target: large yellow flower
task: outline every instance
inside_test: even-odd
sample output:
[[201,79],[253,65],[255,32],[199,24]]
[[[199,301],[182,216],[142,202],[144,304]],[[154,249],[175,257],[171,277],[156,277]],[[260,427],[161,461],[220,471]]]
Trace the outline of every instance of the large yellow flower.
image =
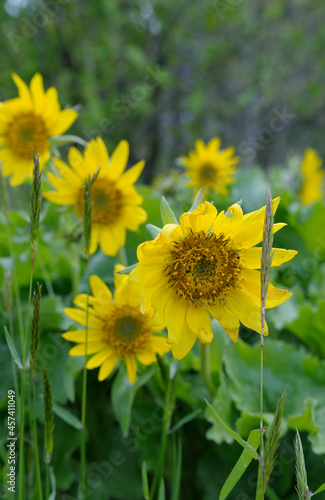
[[197,191],[203,188],[210,188],[221,194],[227,194],[228,190],[226,186],[234,182],[233,174],[237,171],[236,166],[239,161],[239,157],[233,157],[235,150],[232,146],[220,151],[220,139],[216,137],[210,140],[206,145],[201,139],[197,140],[195,146],[195,151],[190,151],[188,157],[184,156],[180,157],[187,168],[187,174],[190,178],[189,186],[195,187]]
[[320,170],[322,164],[322,160],[314,149],[308,148],[305,152],[303,162],[301,166],[301,171],[303,179],[303,182],[300,194],[300,198],[302,203],[306,205],[310,204],[323,198],[324,180],[325,174],[324,170]]
[[[100,366],[98,378],[101,381],[107,378],[121,359],[126,362],[128,377],[133,384],[136,380],[137,360],[146,366],[156,362],[156,353],[161,356],[170,350],[165,337],[154,335],[153,332],[160,331],[165,328],[149,308],[145,315],[140,312],[141,290],[137,285],[128,281],[128,277],[116,273],[124,267],[118,264],[115,268],[115,285],[114,302],[109,289],[100,278],[94,275],[89,278],[93,296],[89,296],[89,305],[87,354],[93,355],[88,361],[86,366],[89,370]],[[81,309],[69,308],[65,309],[66,314],[81,325],[86,325],[86,314],[87,294],[77,295],[73,303]],[[79,344],[70,350],[70,356],[85,355],[85,347],[86,329],[81,330],[64,332],[63,337],[68,340]]]
[[[139,263],[130,275],[130,279],[138,281],[143,287],[143,310],[153,307],[168,328],[168,340],[172,345],[172,352],[175,358],[180,359],[190,351],[197,337],[204,344],[209,344],[214,336],[211,327],[210,315],[215,317],[234,342],[237,341],[239,322],[256,331],[261,332],[260,307],[260,281],[261,247],[252,248],[262,240],[265,207],[257,211],[244,215],[240,206],[236,204],[229,207],[229,217],[223,211],[217,215],[217,210],[211,203],[202,202],[193,212],[183,214],[180,218],[180,224],[167,224],[153,241],[146,242],[140,245],[137,252]],[[293,294],[276,288],[269,284],[266,308],[272,308],[286,301]],[[275,249],[272,266],[278,266],[294,257],[297,252],[292,250]],[[278,223],[273,225],[275,233],[286,224]],[[276,198],[273,202],[273,211],[275,212],[280,200]],[[269,334],[266,325],[265,334]]]
[[3,164],[3,172],[6,177],[11,174],[10,184],[15,186],[24,182],[27,176],[31,177],[33,169],[33,148],[40,156],[40,168],[44,167],[50,156],[50,148],[49,139],[65,132],[77,118],[78,113],[71,109],[61,111],[57,91],[53,86],[44,92],[43,80],[41,75],[36,73],[30,83],[30,89],[17,74],[12,75],[14,81],[18,88],[19,97],[12,99],[0,104],[0,160]]
[[126,230],[136,231],[141,223],[145,222],[148,214],[139,206],[142,202],[142,198],[138,194],[133,186],[142,172],[145,161],[141,161],[125,172],[129,153],[129,146],[127,141],[121,141],[110,158],[103,140],[98,138],[89,142],[86,147],[83,155],[73,146],[69,151],[69,162],[71,167],[61,160],[54,157],[54,162],[62,178],[57,177],[54,173],[48,174],[48,178],[57,191],[43,193],[46,199],[60,205],[73,205],[78,215],[82,218],[85,180],[100,168],[99,174],[91,189],[92,211],[92,229],[90,253],[93,254],[97,249],[99,241],[101,250],[107,255],[115,256],[119,248],[125,244]]

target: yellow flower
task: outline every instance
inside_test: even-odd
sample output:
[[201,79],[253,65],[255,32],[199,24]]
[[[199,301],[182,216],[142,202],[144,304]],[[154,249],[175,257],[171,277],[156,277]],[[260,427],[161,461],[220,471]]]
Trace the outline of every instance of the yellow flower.
[[227,194],[228,190],[226,186],[234,182],[233,174],[237,171],[236,165],[239,161],[239,157],[233,157],[235,150],[232,146],[220,151],[220,139],[216,137],[210,140],[207,145],[200,139],[196,141],[195,147],[195,151],[190,151],[188,157],[184,156],[180,157],[187,168],[187,174],[190,178],[189,186],[195,187],[197,191],[203,188],[210,188],[221,194]]
[[57,91],[53,86],[44,92],[43,80],[40,74],[36,73],[30,83],[30,89],[18,75],[14,74],[12,76],[15,83],[18,88],[19,97],[12,99],[0,104],[0,159],[3,163],[3,172],[5,176],[12,174],[10,184],[14,186],[24,183],[26,176],[31,177],[33,169],[33,148],[40,156],[40,168],[44,167],[50,156],[50,148],[49,139],[53,136],[59,135],[65,132],[77,118],[78,113],[71,109],[61,111]]
[[[238,335],[239,322],[256,331],[261,332],[260,307],[260,281],[261,247],[252,248],[262,241],[265,207],[244,216],[240,206],[236,203],[229,208],[230,216],[226,215],[223,211],[217,215],[217,210],[211,203],[202,202],[192,213],[185,213],[180,218],[180,224],[167,224],[153,241],[146,242],[140,245],[137,252],[139,263],[130,275],[130,279],[138,281],[143,287],[143,310],[153,307],[168,330],[168,340],[172,345],[172,352],[175,358],[181,359],[191,350],[197,336],[202,344],[209,344],[214,336],[211,327],[210,315],[214,316],[235,343]],[[276,288],[269,284],[266,308],[272,308],[286,301],[293,294]],[[292,250],[275,249],[272,266],[278,266],[294,257],[297,252]],[[280,198],[273,199],[273,211],[275,212],[280,200]],[[286,224],[278,223],[273,225],[275,233]],[[266,325],[265,334],[269,334]]]
[[89,142],[86,147],[83,155],[74,147],[70,148],[68,157],[71,168],[60,159],[54,158],[54,162],[62,178],[57,177],[54,173],[48,174],[48,179],[57,191],[44,193],[44,197],[50,201],[60,205],[73,205],[78,215],[82,218],[85,180],[91,176],[101,167],[97,178],[91,187],[92,213],[92,229],[90,254],[92,254],[98,249],[98,241],[101,249],[106,255],[115,256],[119,248],[125,244],[126,230],[136,231],[141,223],[145,222],[148,214],[139,206],[142,202],[142,197],[138,195],[133,186],[142,172],[145,161],[141,161],[125,172],[129,153],[129,145],[127,141],[121,141],[110,158],[103,140],[98,138]]
[[[153,314],[153,310],[149,308],[147,314],[142,314],[139,308],[142,292],[137,285],[128,281],[128,277],[116,273],[124,267],[118,264],[115,268],[115,286],[114,301],[109,289],[100,278],[94,275],[90,277],[90,282],[92,293],[89,297],[88,335],[87,354],[93,355],[88,361],[86,367],[90,369],[100,367],[98,378],[101,381],[107,378],[121,359],[126,362],[128,377],[133,384],[136,380],[137,360],[146,366],[156,362],[156,353],[161,356],[170,350],[165,338],[152,334],[165,328]],[[71,318],[82,325],[86,325],[86,314],[87,294],[81,294],[74,299],[74,304],[80,309],[66,308],[65,313]],[[64,332],[63,337],[68,340],[79,344],[70,350],[70,356],[85,355],[85,344],[86,330],[82,330]]]
[[320,169],[322,164],[322,160],[314,149],[308,148],[305,152],[303,162],[301,166],[301,171],[303,179],[302,190],[301,188],[300,196],[301,202],[306,205],[310,204],[323,198],[323,189],[325,173],[324,171]]

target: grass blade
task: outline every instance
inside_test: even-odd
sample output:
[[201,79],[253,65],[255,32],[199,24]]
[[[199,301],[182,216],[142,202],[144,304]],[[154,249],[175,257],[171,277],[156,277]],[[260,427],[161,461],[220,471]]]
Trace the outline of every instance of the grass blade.
[[143,460],[142,467],[142,488],[143,490],[144,500],[149,500],[149,488],[147,472],[146,466],[146,462],[144,461]]
[[7,344],[11,355],[19,369],[21,369],[22,371],[23,367],[22,362],[19,356],[15,346],[11,337],[5,325],[4,327],[4,331]]
[[238,433],[233,430],[225,423],[217,412],[210,403],[206,400],[205,400],[210,410],[217,419],[224,427],[234,438],[235,440],[251,454],[254,459],[259,460],[259,456],[255,449],[241,437]]
[[[253,457],[251,453],[246,449],[244,449],[239,459],[229,475],[227,479],[222,488],[219,498],[219,500],[225,500],[231,492],[239,480],[242,476],[249,465]],[[254,448],[255,451],[258,447],[260,442],[260,429],[255,430],[251,431],[247,441],[248,444]]]

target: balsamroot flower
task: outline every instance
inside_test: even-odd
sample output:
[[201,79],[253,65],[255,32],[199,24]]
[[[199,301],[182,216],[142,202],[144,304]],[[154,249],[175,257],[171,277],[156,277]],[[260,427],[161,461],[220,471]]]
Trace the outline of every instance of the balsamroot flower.
[[6,177],[11,174],[10,183],[13,187],[25,182],[26,176],[31,177],[33,169],[33,148],[39,155],[41,168],[44,167],[50,156],[50,149],[49,138],[62,134],[71,126],[78,116],[77,112],[71,109],[61,111],[57,91],[53,86],[44,92],[42,76],[37,72],[32,79],[29,88],[19,76],[15,74],[11,75],[18,89],[19,97],[3,102],[0,106],[0,160],[3,164],[3,172]]
[[189,186],[195,187],[197,191],[203,188],[210,188],[221,194],[227,194],[228,190],[226,186],[234,182],[233,174],[237,171],[236,166],[239,161],[239,157],[233,156],[235,151],[234,147],[229,147],[221,151],[220,146],[221,140],[216,137],[210,140],[207,145],[200,139],[196,141],[195,150],[190,152],[188,157],[182,155],[181,160],[187,168],[187,174],[190,178]]
[[126,228],[134,232],[147,218],[147,213],[139,206],[142,202],[142,197],[138,195],[133,185],[139,177],[144,167],[144,161],[141,161],[125,172],[129,154],[129,145],[127,141],[121,141],[110,158],[103,140],[99,137],[88,142],[83,155],[74,147],[70,148],[68,157],[71,168],[60,159],[54,158],[54,162],[60,174],[61,178],[52,173],[48,174],[48,179],[57,191],[44,193],[44,197],[54,203],[61,205],[73,205],[79,217],[82,219],[85,181],[90,175],[91,179],[100,166],[99,173],[91,188],[92,211],[92,228],[90,254],[95,253],[99,244],[102,251],[109,256],[115,256],[120,246],[124,246],[126,237]]
[[314,149],[308,148],[305,152],[303,162],[301,166],[301,171],[303,179],[303,182],[300,194],[300,199],[303,204],[307,205],[322,199],[324,194],[323,190],[324,188],[324,182],[325,174],[324,170],[321,170],[322,160]]
[[[262,241],[265,207],[244,216],[240,206],[236,204],[229,207],[229,217],[223,211],[218,214],[216,208],[209,202],[201,202],[193,212],[183,214],[180,218],[180,224],[167,224],[153,241],[145,242],[138,247],[137,254],[139,263],[130,275],[130,279],[138,281],[143,287],[143,310],[150,310],[152,306],[168,329],[168,340],[172,345],[172,352],[175,358],[181,359],[190,351],[197,337],[204,344],[209,344],[214,336],[211,327],[210,315],[215,317],[234,342],[237,341],[239,322],[255,331],[261,332],[261,294],[260,273],[262,248],[254,246]],[[271,308],[283,303],[292,295],[289,291],[274,288],[270,283],[265,308]],[[294,257],[297,252],[293,250],[274,249],[272,266],[278,266]],[[278,223],[273,225],[274,233],[282,228],[285,224]],[[273,212],[275,212],[280,200],[280,198],[273,199]],[[263,333],[268,334],[266,323]]]
[[[137,360],[146,366],[156,362],[156,354],[163,355],[170,350],[165,337],[154,335],[154,332],[161,331],[164,327],[154,314],[152,309],[148,308],[146,313],[142,314],[139,309],[141,300],[142,291],[136,284],[128,282],[128,276],[116,273],[124,267],[118,264],[115,268],[115,287],[114,300],[109,289],[100,278],[94,275],[90,277],[90,282],[92,294],[89,298],[87,354],[93,355],[88,361],[86,367],[90,369],[100,367],[98,378],[101,381],[107,378],[121,359],[126,362],[128,377],[133,384],[136,380],[137,366]],[[86,316],[87,294],[81,294],[74,299],[74,304],[80,309],[70,308],[65,309],[66,314],[81,325],[86,325]],[[86,329],[64,332],[63,337],[68,340],[79,344],[70,350],[70,356],[85,355],[85,347]]]

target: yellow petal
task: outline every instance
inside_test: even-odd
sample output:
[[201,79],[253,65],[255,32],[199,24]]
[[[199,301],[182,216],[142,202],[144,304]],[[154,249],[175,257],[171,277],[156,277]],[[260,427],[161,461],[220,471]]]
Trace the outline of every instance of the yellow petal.
[[[107,255],[112,257],[116,255],[121,245],[119,239],[114,238],[115,232],[113,235],[112,226],[102,226],[99,233],[100,243],[100,247],[103,253]],[[123,236],[125,237],[125,229],[121,229],[121,232],[124,232]]]
[[62,134],[68,130],[77,118],[79,114],[75,111],[71,109],[67,109],[60,112],[56,121],[52,126],[50,131],[49,131],[52,136],[53,134],[53,136]]
[[137,181],[141,174],[144,167],[145,163],[144,161],[140,161],[135,165],[124,173],[117,182],[116,184],[117,188],[122,190],[126,187],[130,185],[132,185]]
[[216,219],[214,224],[212,230],[215,234],[223,233],[227,237],[231,236],[240,226],[242,222],[243,218],[243,213],[241,208],[239,204],[235,204],[228,208],[228,212],[233,216],[226,216],[224,211],[220,212]]
[[127,372],[129,380],[131,383],[135,383],[136,381],[137,367],[137,363],[135,357],[128,356],[126,359]]
[[[252,301],[250,295],[246,293],[242,290],[234,290],[231,296],[227,297],[227,306],[237,314],[240,321],[243,324],[247,327],[261,334],[261,315],[260,308],[255,305]],[[268,335],[268,328],[265,322],[264,335]]]
[[233,342],[236,342],[238,337],[239,321],[235,311],[230,310],[227,305],[220,307],[218,304],[209,308],[211,314],[219,323],[225,331],[230,337]]
[[13,72],[12,77],[18,89],[19,95],[22,100],[29,106],[27,107],[32,107],[32,102],[30,92],[28,87],[24,81],[15,73],[14,74]]
[[37,112],[40,113],[44,112],[44,107],[45,97],[44,90],[43,79],[40,73],[36,73],[31,80],[30,85],[30,90],[33,101],[34,107]]
[[146,351],[140,352],[136,354],[136,356],[140,363],[144,364],[146,366],[156,362],[157,360],[155,352],[152,351],[147,349]]
[[92,275],[89,280],[92,292],[94,296],[98,300],[107,305],[111,304],[112,300],[112,294],[108,287],[107,286],[98,276],[94,275]]
[[152,335],[149,340],[148,343],[155,353],[159,354],[161,356],[170,351],[171,346],[167,343],[167,339],[164,337],[159,336],[155,335]]
[[[75,321],[83,325],[86,325],[86,312],[82,310],[71,308],[65,308],[64,311],[67,315],[68,316]],[[98,329],[102,328],[103,324],[103,322],[101,319],[97,318],[90,313],[88,316],[88,326],[91,327]]]
[[93,369],[98,367],[104,363],[113,353],[111,348],[107,346],[107,349],[105,349],[91,357],[88,361],[86,365],[87,370],[88,369]]
[[123,209],[123,217],[125,225],[126,228],[132,231],[137,231],[137,228],[138,230],[140,224],[142,224],[147,221],[148,216],[146,211],[141,207],[133,206],[134,205],[130,206],[124,206]]
[[57,191],[50,192],[52,191],[48,191],[48,192],[43,193],[43,197],[49,201],[56,204],[61,205],[74,205],[76,202],[76,197],[74,192],[68,191],[64,192],[64,191],[55,192]]
[[179,332],[179,339],[177,343],[173,343],[171,347],[172,353],[174,357],[179,360],[186,356],[193,346],[196,340],[196,336],[188,326],[187,322],[185,322]]
[[[243,269],[241,274],[244,280],[242,287],[243,291],[251,297],[250,300],[259,307],[261,303],[260,300],[261,294],[260,271],[253,270],[249,269]],[[271,308],[280,305],[292,296],[292,293],[285,290],[279,289],[275,287],[269,282],[268,291],[266,304],[266,308]]]
[[116,354],[112,354],[107,360],[103,362],[99,371],[98,378],[99,381],[102,381],[108,377],[112,372],[117,364],[119,360],[119,356]]
[[168,340],[171,342],[178,342],[180,334],[180,332],[185,325],[187,326],[186,320],[186,316],[189,306],[184,302],[180,300],[173,294],[170,297],[166,304],[163,318],[164,318],[167,327],[168,333]]
[[210,344],[213,338],[213,332],[212,332],[210,315],[208,311],[209,310],[192,307],[188,307],[186,318],[188,324],[193,332],[197,335],[201,343],[206,344]]
[[215,220],[217,215],[217,211],[215,207],[211,203],[207,202],[200,202],[199,206],[192,212],[184,213],[180,218],[180,223],[184,233],[189,227],[195,232],[202,231],[207,232],[213,224]]
[[[241,261],[244,267],[248,269],[260,269],[261,267],[262,248],[256,247],[242,250],[240,254]],[[292,259],[297,253],[297,251],[293,250],[277,249],[279,248],[272,248],[272,252],[274,252],[272,262],[272,267],[280,266],[282,264]]]
[[[68,331],[62,334],[62,337],[71,342],[81,343],[85,343],[86,339],[86,329],[81,329],[83,330]],[[105,335],[105,333],[101,330],[94,330],[90,329],[88,330],[87,341],[89,342],[93,342],[98,341],[104,339]]]
[[[99,341],[97,342],[92,342],[87,345],[87,355],[95,353],[99,351],[107,346],[107,343],[104,341]],[[69,351],[69,355],[72,356],[78,356],[85,355],[86,349],[86,344],[80,344],[75,346]]]
[[127,141],[123,140],[118,144],[111,157],[111,161],[109,167],[109,177],[114,180],[119,178],[124,171],[126,167],[129,155],[129,145]]

